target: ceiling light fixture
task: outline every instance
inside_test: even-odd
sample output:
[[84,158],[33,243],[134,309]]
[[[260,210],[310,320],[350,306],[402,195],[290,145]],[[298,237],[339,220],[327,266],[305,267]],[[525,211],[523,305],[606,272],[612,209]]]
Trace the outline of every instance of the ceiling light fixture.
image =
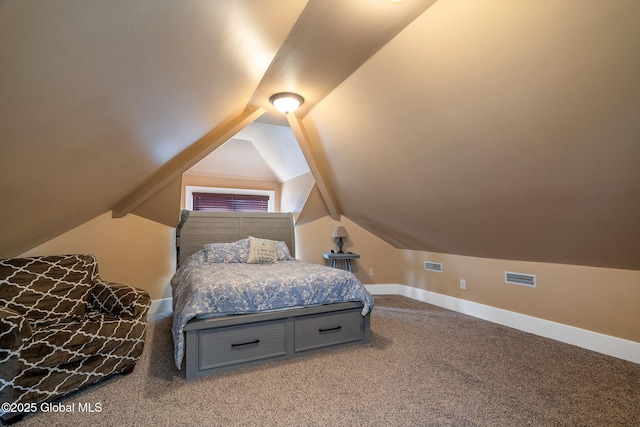
[[297,94],[289,92],[285,92],[272,95],[269,100],[274,106],[277,110],[284,114],[292,113],[304,102],[304,98]]

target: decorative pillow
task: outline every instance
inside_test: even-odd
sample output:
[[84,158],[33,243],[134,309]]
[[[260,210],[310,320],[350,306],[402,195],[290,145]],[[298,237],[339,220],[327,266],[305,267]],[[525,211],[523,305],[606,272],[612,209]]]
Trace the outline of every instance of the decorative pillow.
[[249,239],[249,255],[247,263],[274,263],[277,259],[277,242],[272,240],[255,238],[250,236]]
[[290,260],[294,259],[291,255],[289,250],[288,247],[284,241],[278,241],[277,244],[277,260]]
[[205,245],[205,258],[208,263],[246,263],[249,256],[249,239],[242,239],[238,241],[230,243],[212,243]]

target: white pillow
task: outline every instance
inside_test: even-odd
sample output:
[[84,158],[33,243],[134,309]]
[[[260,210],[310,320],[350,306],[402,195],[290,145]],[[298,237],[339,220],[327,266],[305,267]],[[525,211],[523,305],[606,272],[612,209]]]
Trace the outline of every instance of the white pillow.
[[247,263],[258,263],[263,264],[276,262],[277,258],[277,242],[272,240],[264,239],[260,239],[249,236],[249,255]]

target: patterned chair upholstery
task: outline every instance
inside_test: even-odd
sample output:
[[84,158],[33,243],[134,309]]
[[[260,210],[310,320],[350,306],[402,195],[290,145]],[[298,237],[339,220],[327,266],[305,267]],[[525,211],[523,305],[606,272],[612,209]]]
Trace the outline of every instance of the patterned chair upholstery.
[[[148,293],[131,286],[102,281],[98,276],[97,261],[92,255],[64,255],[0,260],[0,402],[38,404],[55,399],[114,374],[131,372],[143,351],[146,328],[146,318],[150,302]],[[0,417],[4,423],[20,418],[21,414],[0,409]]]

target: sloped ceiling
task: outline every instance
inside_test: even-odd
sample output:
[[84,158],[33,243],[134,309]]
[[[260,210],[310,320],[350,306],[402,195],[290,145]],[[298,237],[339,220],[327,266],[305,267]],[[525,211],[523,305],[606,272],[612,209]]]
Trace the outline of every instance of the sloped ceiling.
[[249,125],[213,152],[188,169],[185,173],[204,176],[209,175],[227,178],[236,178],[276,182],[283,183],[304,174],[309,173],[309,168],[298,144],[289,126],[284,126],[254,122]]
[[271,168],[260,155],[254,146],[251,141],[241,139],[233,138],[184,173],[205,176],[209,175],[219,177],[237,179],[249,179],[261,181],[269,181],[276,182],[277,178],[274,172]]
[[504,259],[514,259],[640,269],[640,2],[439,1],[395,38],[310,113],[331,168],[330,178],[345,215],[398,247]]
[[156,170],[210,130],[243,110],[305,5],[305,1],[279,0],[267,1],[228,1],[120,0],[112,1],[56,0],[44,1],[0,1],[0,169],[2,173],[0,192],[3,196],[0,218],[3,228],[0,238],[0,256],[14,256],[43,241],[111,209],[121,200],[141,185]]
[[53,234],[111,209],[157,170],[205,134],[252,104],[268,110],[261,122],[282,122],[268,105],[268,96],[283,89],[299,92],[307,99],[299,114],[343,214],[398,247],[476,256],[640,269],[640,77],[640,3],[632,1],[487,1],[457,0],[389,2],[385,0],[237,1],[38,1],[0,1],[0,190],[2,194],[0,256],[12,256]]

